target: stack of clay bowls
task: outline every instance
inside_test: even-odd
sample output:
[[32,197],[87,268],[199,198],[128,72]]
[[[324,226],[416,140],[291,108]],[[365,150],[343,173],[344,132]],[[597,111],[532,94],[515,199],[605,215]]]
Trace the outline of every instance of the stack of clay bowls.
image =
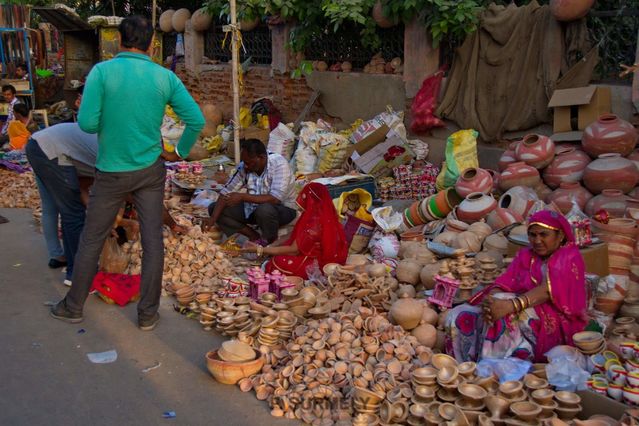
[[219,309],[215,303],[210,303],[200,307],[200,316],[199,320],[205,330],[211,330],[215,323],[215,319]]
[[435,354],[432,358],[432,365],[438,370],[436,378],[438,384],[440,388],[437,392],[438,399],[448,402],[454,402],[459,396],[457,389],[460,383],[459,373],[456,360],[448,355],[442,354]]
[[250,345],[236,340],[230,340],[223,343],[217,354],[220,359],[227,362],[244,362],[256,359],[256,352]]
[[510,405],[510,410],[522,424],[529,425],[533,425],[540,424],[538,417],[541,412],[541,407],[537,404],[533,402],[527,401],[522,401],[518,402],[515,402]]
[[408,404],[405,399],[400,399],[392,403],[390,400],[385,400],[380,407],[379,415],[380,421],[386,424],[400,424],[404,423],[407,418],[409,413],[409,409]]
[[384,399],[385,395],[377,393],[361,387],[355,387],[354,390],[353,401],[354,409],[357,414],[364,414],[376,416],[380,409],[382,401]]
[[555,411],[560,419],[565,421],[569,421],[573,419],[578,413],[582,411],[582,407],[580,404],[581,400],[580,396],[575,393],[566,391],[559,391],[555,393],[555,399],[558,404],[558,406]]
[[523,387],[523,383],[520,381],[507,381],[499,384],[499,395],[507,399],[512,402],[519,402],[523,401],[527,399],[527,395]]
[[484,399],[486,398],[488,394],[486,390],[479,385],[467,383],[459,384],[458,392],[461,394],[461,397],[455,401],[455,405],[462,410],[464,414],[471,424],[475,424],[479,416],[485,407]]
[[268,292],[267,292],[260,295],[260,304],[268,308],[272,308],[275,303],[277,302],[277,298],[276,294]]
[[195,300],[195,290],[193,286],[187,285],[188,286],[181,287],[176,290],[175,293],[178,303],[183,306],[187,306]]
[[573,335],[573,341],[575,345],[579,350],[581,352],[586,355],[590,355],[598,353],[604,351],[606,347],[606,343],[604,337],[601,333],[590,331],[583,331]]
[[541,409],[541,413],[538,417],[543,420],[550,419],[556,417],[555,411],[558,407],[558,403],[554,399],[555,392],[549,388],[542,388],[540,389],[533,390],[530,394],[532,401],[538,404]]
[[276,326],[276,330],[278,331],[279,337],[282,341],[288,341],[291,337],[294,328],[297,323],[297,317],[291,312],[287,310],[278,311],[278,320]]
[[270,347],[274,347],[278,345],[280,341],[280,336],[279,332],[277,328],[280,317],[276,315],[272,316],[267,316],[262,318],[262,322],[259,331],[257,340],[260,345],[264,345]]

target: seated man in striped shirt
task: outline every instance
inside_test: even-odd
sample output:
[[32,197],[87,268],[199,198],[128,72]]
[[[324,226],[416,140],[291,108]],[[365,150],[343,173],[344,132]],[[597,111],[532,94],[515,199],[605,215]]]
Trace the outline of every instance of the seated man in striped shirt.
[[[236,171],[226,184],[218,201],[209,206],[209,217],[204,229],[217,225],[228,237],[239,232],[258,244],[267,245],[277,238],[279,228],[289,223],[296,217],[294,193],[294,177],[286,159],[278,154],[267,152],[263,143],[255,138],[241,141],[241,162]],[[248,225],[253,224],[259,228],[260,233]]]

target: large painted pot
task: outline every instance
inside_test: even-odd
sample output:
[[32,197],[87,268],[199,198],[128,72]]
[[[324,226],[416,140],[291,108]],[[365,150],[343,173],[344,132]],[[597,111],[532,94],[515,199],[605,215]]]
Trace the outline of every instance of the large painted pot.
[[533,188],[540,182],[540,178],[539,171],[535,168],[523,162],[516,162],[511,164],[501,173],[499,181],[499,186],[502,191],[506,191],[515,186],[527,186]]
[[456,210],[457,218],[460,220],[469,224],[477,221],[487,216],[490,212],[496,208],[498,202],[490,195],[479,192],[475,192],[468,195],[459,205]]
[[486,221],[489,226],[495,231],[502,229],[510,225],[518,223],[522,223],[524,220],[522,216],[515,212],[509,209],[497,207],[486,217]]
[[573,21],[582,18],[587,15],[590,9],[594,5],[594,0],[550,0],[550,7],[552,15],[559,21]]
[[609,153],[607,154],[602,154],[585,168],[583,178],[584,184],[588,190],[594,194],[601,193],[603,189],[619,189],[624,193],[628,193],[634,188],[638,181],[639,177],[639,173],[634,163],[626,158],[617,153]]
[[582,144],[584,151],[588,153],[591,157],[595,158],[602,154],[609,153],[618,153],[624,156],[628,156],[634,149],[638,140],[638,134],[636,129],[628,122],[620,118],[613,114],[604,114],[598,118],[595,122],[589,125],[584,131],[582,139]]
[[559,188],[552,192],[545,200],[548,203],[554,203],[565,216],[572,208],[572,204],[573,198],[582,211],[583,211],[587,203],[593,196],[588,190],[581,186],[579,182],[562,182]]
[[507,191],[500,197],[498,205],[501,208],[508,209],[512,211],[522,218],[527,216],[530,209],[539,198],[533,188],[521,186],[515,186]]
[[585,169],[591,161],[590,157],[583,151],[574,147],[569,147],[564,146],[556,148],[556,156],[548,166],[543,170],[543,180],[550,188],[558,188],[562,182],[577,182],[581,181]]
[[584,210],[587,215],[592,216],[597,212],[602,209],[607,211],[612,218],[620,218],[624,217],[627,207],[627,201],[631,198],[616,189],[604,189],[602,193],[593,197],[587,202]]
[[472,167],[464,170],[458,179],[455,185],[455,190],[460,197],[465,197],[475,192],[488,193],[492,192],[493,186],[493,179],[491,174],[489,171],[479,168]]
[[515,151],[517,146],[520,142],[512,142],[509,146],[507,150],[504,151],[498,162],[498,168],[500,172],[504,171],[509,165],[518,161],[516,158]]
[[515,149],[515,155],[518,161],[522,161],[531,166],[537,169],[542,169],[548,165],[553,160],[555,153],[555,144],[549,137],[536,134],[530,134],[525,136]]

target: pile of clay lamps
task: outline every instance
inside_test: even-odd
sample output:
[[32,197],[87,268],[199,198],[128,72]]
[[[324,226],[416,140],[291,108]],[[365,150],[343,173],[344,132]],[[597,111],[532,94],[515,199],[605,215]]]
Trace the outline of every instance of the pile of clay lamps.
[[11,171],[0,169],[0,182],[3,182],[0,186],[0,208],[30,208],[34,209],[40,206],[40,199],[33,172],[17,173]]

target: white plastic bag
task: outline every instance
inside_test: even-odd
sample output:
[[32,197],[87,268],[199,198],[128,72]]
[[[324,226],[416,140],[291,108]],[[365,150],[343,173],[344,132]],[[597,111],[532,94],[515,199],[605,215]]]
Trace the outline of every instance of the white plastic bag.
[[369,243],[369,249],[376,261],[380,262],[385,258],[397,258],[400,246],[399,240],[395,232],[402,225],[403,221],[402,214],[394,211],[390,206],[373,209],[371,213],[378,228],[373,235]]
[[269,151],[280,154],[287,159],[290,159],[293,153],[296,135],[288,126],[280,122],[276,128],[271,131],[269,135],[268,148]]

